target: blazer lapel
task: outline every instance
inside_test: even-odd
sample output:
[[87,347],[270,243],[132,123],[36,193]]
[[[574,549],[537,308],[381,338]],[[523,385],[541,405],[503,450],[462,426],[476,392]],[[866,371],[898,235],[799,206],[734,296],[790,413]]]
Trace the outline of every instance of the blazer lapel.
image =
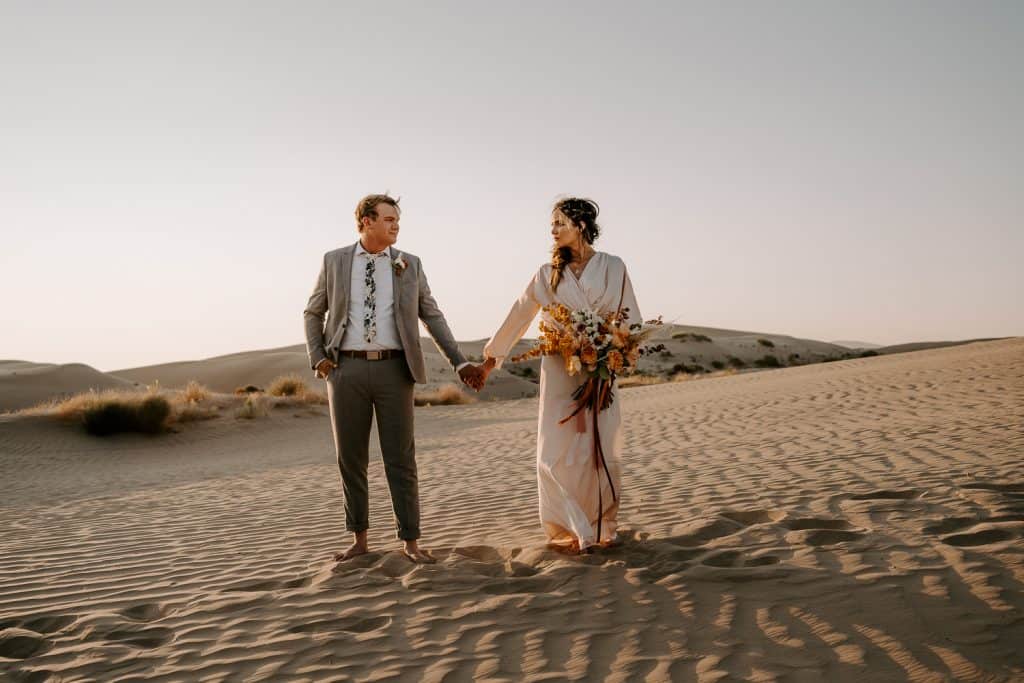
[[341,288],[345,295],[341,310],[343,314],[348,311],[351,285],[351,277],[354,258],[356,251],[356,245],[351,245],[346,250],[341,259],[339,281]]
[[400,308],[402,277],[398,274],[398,270],[394,265],[395,260],[401,256],[401,252],[391,247],[389,261],[387,267],[391,270],[393,287],[394,309],[396,321],[400,320]]

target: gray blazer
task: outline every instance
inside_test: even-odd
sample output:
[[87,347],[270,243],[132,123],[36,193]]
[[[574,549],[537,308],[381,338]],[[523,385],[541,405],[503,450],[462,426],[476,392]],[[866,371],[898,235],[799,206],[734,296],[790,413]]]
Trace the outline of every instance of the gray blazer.
[[[392,271],[396,325],[409,368],[415,381],[422,384],[427,381],[424,357],[421,348],[418,322],[422,320],[435,343],[454,368],[467,361],[457,344],[443,315],[431,293],[419,258],[406,252],[400,252],[392,247],[392,257],[401,257],[408,266],[400,273],[391,265]],[[306,342],[311,368],[315,368],[323,359],[330,358],[336,362],[348,319],[349,293],[352,266],[356,250],[355,244],[325,253],[317,281],[304,312]]]

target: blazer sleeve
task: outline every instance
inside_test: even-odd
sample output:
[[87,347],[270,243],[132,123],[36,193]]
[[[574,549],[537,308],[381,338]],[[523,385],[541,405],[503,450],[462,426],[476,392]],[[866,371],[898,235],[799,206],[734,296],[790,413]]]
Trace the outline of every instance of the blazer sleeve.
[[327,357],[324,345],[324,319],[329,306],[327,283],[327,267],[325,255],[322,261],[321,268],[312,292],[309,298],[303,314],[307,352],[312,369],[315,369],[318,364]]
[[423,323],[438,349],[448,360],[454,369],[467,361],[460,349],[454,337],[444,316],[430,290],[422,265],[421,260],[417,270],[418,284],[418,316]]

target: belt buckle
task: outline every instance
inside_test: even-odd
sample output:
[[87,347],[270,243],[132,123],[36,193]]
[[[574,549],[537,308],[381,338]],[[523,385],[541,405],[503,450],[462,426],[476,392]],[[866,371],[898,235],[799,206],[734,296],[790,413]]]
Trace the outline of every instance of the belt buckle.
[[380,360],[382,355],[380,351],[366,351],[366,359],[374,361]]

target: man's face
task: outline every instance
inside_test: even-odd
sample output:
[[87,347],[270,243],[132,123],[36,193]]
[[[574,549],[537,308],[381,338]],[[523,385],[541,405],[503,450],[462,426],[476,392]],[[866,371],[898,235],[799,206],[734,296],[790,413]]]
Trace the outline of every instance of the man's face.
[[398,239],[400,215],[396,207],[386,203],[380,203],[375,207],[377,214],[376,218],[363,218],[363,226],[362,237],[367,244],[388,246],[393,245]]

